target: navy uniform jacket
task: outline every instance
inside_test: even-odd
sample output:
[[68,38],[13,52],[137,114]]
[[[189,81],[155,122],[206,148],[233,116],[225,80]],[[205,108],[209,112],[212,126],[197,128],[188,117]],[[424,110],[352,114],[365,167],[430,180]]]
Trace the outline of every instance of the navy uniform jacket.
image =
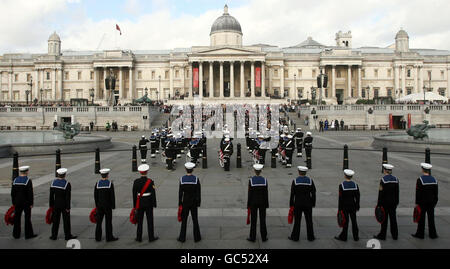
[[304,138],[303,143],[303,147],[306,148],[312,148],[313,138],[312,136],[308,136]]
[[288,138],[284,146],[286,150],[294,150],[295,148],[295,146],[294,139],[290,139]]
[[290,207],[294,206],[297,207],[315,207],[316,201],[316,190],[313,180],[306,176],[300,176],[293,180],[291,187],[290,203]]
[[339,185],[339,199],[338,206],[339,210],[354,211],[358,211],[360,207],[360,193],[358,185],[355,182],[351,181],[344,181],[343,183]]
[[156,147],[157,137],[153,135],[151,137],[150,135],[149,143],[150,141],[151,148],[155,148]]
[[432,176],[428,176],[422,175],[421,177],[417,179],[416,188],[416,196],[415,203],[422,206],[436,206],[436,205],[438,201],[438,184],[436,179]]
[[297,132],[294,134],[294,138],[296,143],[300,143],[300,145],[303,141],[304,133],[302,132]]
[[222,152],[225,156],[227,153],[230,157],[233,153],[233,145],[231,141],[229,143],[225,142],[221,144],[220,149],[221,147]]
[[269,207],[268,196],[268,184],[267,180],[263,177],[259,176],[254,176],[249,180],[248,197],[247,208],[255,207],[260,208],[267,208]]
[[[140,208],[156,208],[157,206],[156,195],[154,182],[153,179],[143,195],[140,199]],[[135,180],[133,184],[132,194],[133,198],[133,206],[136,207],[137,198],[140,194],[143,188],[146,183],[148,178],[147,179],[146,175]]]
[[147,149],[147,143],[150,141],[144,138],[141,138],[139,142],[139,148],[142,149]]
[[384,207],[397,207],[399,203],[399,183],[398,179],[394,176],[390,175],[386,175],[381,179],[380,184],[378,198],[378,205],[380,205]]
[[94,188],[94,196],[95,204],[97,208],[111,209],[115,209],[115,197],[114,184],[109,180],[99,180],[96,184]]
[[193,207],[200,207],[201,201],[201,188],[200,181],[197,176],[191,175],[186,175],[180,178],[179,191],[179,201],[178,205],[186,208]]
[[57,209],[61,209],[70,210],[71,206],[71,185],[67,180],[63,179],[55,179],[52,183],[50,189],[49,206]]
[[13,184],[11,190],[12,204],[17,207],[33,206],[34,202],[33,188],[32,181],[26,176],[18,176],[13,182]]

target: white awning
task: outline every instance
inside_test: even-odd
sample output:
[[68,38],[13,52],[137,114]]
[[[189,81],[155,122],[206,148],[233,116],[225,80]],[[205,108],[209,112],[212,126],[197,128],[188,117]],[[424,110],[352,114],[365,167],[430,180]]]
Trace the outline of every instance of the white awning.
[[[420,100],[423,101],[424,99],[424,94],[422,93],[415,93],[396,99],[396,102],[416,102]],[[426,92],[425,95],[425,100],[430,101],[448,101],[448,98],[444,96],[442,96],[436,93],[432,92]]]

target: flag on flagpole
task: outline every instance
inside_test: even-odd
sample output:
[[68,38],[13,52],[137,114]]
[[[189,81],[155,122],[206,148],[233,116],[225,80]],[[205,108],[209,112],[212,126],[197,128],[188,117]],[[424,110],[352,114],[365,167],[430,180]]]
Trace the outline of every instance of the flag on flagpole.
[[122,35],[121,30],[118,24],[116,24],[116,31],[117,29],[120,33],[120,35]]

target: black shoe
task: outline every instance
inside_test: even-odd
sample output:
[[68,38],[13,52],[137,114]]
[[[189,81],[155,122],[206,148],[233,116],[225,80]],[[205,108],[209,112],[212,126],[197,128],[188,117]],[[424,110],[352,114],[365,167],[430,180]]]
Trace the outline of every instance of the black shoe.
[[73,235],[72,235],[70,236],[65,238],[66,241],[73,239],[76,239],[78,237]]
[[[101,239],[95,239],[96,242],[101,242],[103,240]],[[108,241],[108,240],[107,239],[107,241]]]
[[374,235],[373,238],[380,240],[386,240],[386,237],[383,237],[379,235]]
[[355,242],[359,241],[359,237],[354,237],[354,241],[357,241]]
[[262,238],[262,242],[264,242],[268,241],[268,240],[267,236],[266,238]]
[[176,240],[182,243],[186,242],[185,241],[185,239],[176,238],[178,239]]
[[393,237],[392,236],[393,240],[398,240],[398,237]]
[[57,240],[57,237],[54,237],[52,236],[48,238],[51,240]]
[[420,239],[424,239],[424,236],[419,236],[416,234],[411,234],[412,237]]
[[112,237],[112,238],[105,241],[110,242],[116,241],[120,238]]
[[306,239],[311,242],[313,242],[315,239],[315,237],[310,238]]
[[254,242],[257,240],[255,239],[247,238],[247,241]]
[[288,239],[292,241],[297,242],[300,240],[298,239],[294,239],[290,236],[288,236]]
[[432,239],[437,239],[439,237],[437,235],[431,236],[432,235],[428,236]]
[[142,239],[140,238],[135,238],[135,241],[140,242],[142,242]]
[[347,239],[343,239],[337,236],[335,236],[334,239],[345,242],[347,241]]
[[194,240],[195,243],[197,243],[201,241],[202,239],[201,238],[199,239]]
[[156,237],[151,238],[150,237],[149,242],[153,242],[159,239],[160,238],[156,236]]
[[26,239],[30,239],[34,238],[38,236],[37,234],[34,234],[32,235],[24,238]]

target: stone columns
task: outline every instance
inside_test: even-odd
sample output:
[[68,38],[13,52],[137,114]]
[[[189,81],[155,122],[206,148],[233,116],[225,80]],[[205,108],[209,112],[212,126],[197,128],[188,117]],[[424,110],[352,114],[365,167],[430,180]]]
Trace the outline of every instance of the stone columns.
[[245,85],[245,80],[244,75],[245,77],[244,68],[244,61],[241,61],[240,64],[240,97],[243,98],[245,97],[244,86],[245,86],[244,83]]
[[122,67],[119,67],[119,101],[122,101],[123,95],[123,71]]
[[271,70],[270,66],[267,66],[268,72],[269,81],[267,82],[269,83],[268,88],[268,94],[271,95],[269,94],[273,93],[272,88],[272,79]]
[[190,78],[189,93],[189,98],[192,99],[193,99],[194,95],[193,97],[193,74],[194,76],[193,71],[193,64],[191,61],[190,66]]
[[423,66],[419,66],[419,89],[420,87],[419,91],[422,93],[423,93],[424,81],[424,71]]
[[62,68],[58,70],[58,82],[59,96],[60,94],[59,99],[59,100],[63,101],[63,73],[64,73]]
[[351,94],[352,90],[351,85],[351,65],[349,65],[348,68],[348,72],[347,76],[348,74],[347,81],[347,90],[348,88],[347,97],[350,98],[351,98]]
[[133,79],[134,81],[133,74],[133,70],[131,66],[129,68],[129,91],[131,99],[131,100],[135,99],[135,95],[134,90],[133,88],[134,86]]
[[279,90],[280,96],[284,97],[284,92],[285,88],[284,81],[284,66],[280,66],[280,77],[281,75],[280,82],[280,92]]
[[362,96],[362,77],[361,72],[362,66],[358,66],[358,85],[357,94],[358,96],[356,97],[361,98]]
[[[102,85],[103,83],[102,98],[104,100],[106,100],[107,96],[106,95],[106,80],[105,80],[107,76],[107,69],[105,66],[103,69],[103,76]],[[131,81],[131,74],[129,78],[130,80],[128,81]],[[130,75],[131,73],[131,68],[130,70]],[[130,85],[130,89],[131,91],[131,87]],[[130,84],[131,86],[131,83]]]
[[13,77],[13,73],[14,72],[10,71],[8,73],[8,86],[10,98],[10,101],[13,101],[13,91],[12,87],[13,83],[12,84]]
[[403,96],[407,95],[406,90],[406,66],[403,65],[401,66],[402,70],[402,96]]
[[173,98],[174,96],[174,67],[172,66],[170,66],[169,75],[169,92],[170,98]]
[[251,63],[251,98],[255,98],[255,63],[253,60]]
[[56,101],[56,69],[53,69],[52,76],[52,97],[53,101]]
[[261,62],[261,97],[266,97],[265,90],[265,62]]
[[213,66],[214,62],[212,61],[210,61],[209,64],[209,98],[213,98],[214,96],[214,75]]
[[220,93],[219,97],[221,98],[224,98],[224,74],[223,63],[221,60],[220,65]]
[[[34,76],[34,83],[35,83],[33,91],[35,92],[32,94],[34,98],[33,99],[35,98],[39,99],[39,72],[36,68]],[[1,78],[0,79],[0,90],[1,88]],[[30,100],[32,101],[34,100]],[[1,74],[0,76],[1,77]]]
[[413,66],[415,67],[414,72],[414,86],[415,90],[414,88],[414,93],[419,93],[419,89],[418,74],[419,70],[418,72],[418,65]]
[[399,82],[399,67],[398,65],[394,65],[394,87],[395,87],[394,91],[395,97],[394,99],[397,99],[400,95],[400,94],[396,92],[398,91],[400,87]]
[[336,98],[336,66],[334,65],[332,65],[332,70],[331,87],[331,92],[332,98]]
[[98,99],[100,95],[99,88],[99,74],[97,69],[95,67],[94,70],[94,91],[95,97],[93,98]]
[[181,94],[185,95],[185,76],[186,78],[185,70],[186,66],[184,64],[181,68],[181,72],[180,73],[182,77],[182,88],[180,90],[180,96]]
[[234,98],[235,97],[234,90],[234,61],[230,61],[230,98]]

